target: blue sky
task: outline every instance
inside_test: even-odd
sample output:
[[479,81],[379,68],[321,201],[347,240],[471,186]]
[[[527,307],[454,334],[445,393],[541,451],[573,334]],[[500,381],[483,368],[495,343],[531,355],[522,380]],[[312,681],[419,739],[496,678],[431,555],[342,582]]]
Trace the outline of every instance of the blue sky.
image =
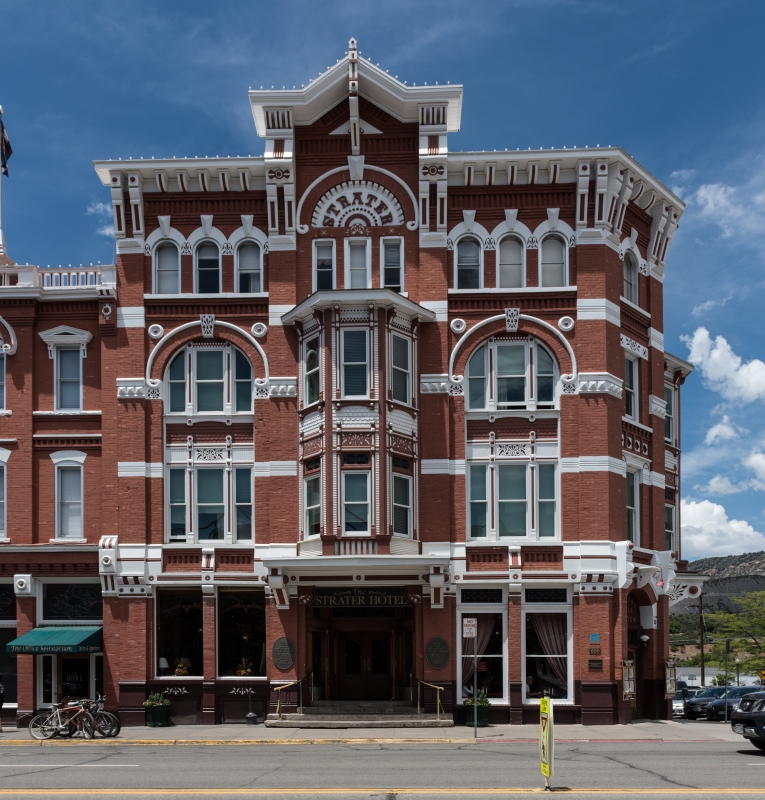
[[685,557],[765,550],[765,343],[762,339],[765,280],[765,64],[760,55],[765,5],[759,2],[544,0],[493,2],[262,2],[61,2],[0,0],[0,98],[14,151],[4,189],[6,243],[14,260],[45,265],[112,261],[113,242],[103,229],[110,224],[109,196],[92,171],[92,159],[111,158],[262,154],[245,94],[249,86],[299,86],[344,55],[349,37],[356,36],[362,54],[410,83],[453,82],[465,86],[462,131],[449,139],[452,150],[620,145],[689,203],[669,253],[665,294],[666,349],[698,365],[683,391]]

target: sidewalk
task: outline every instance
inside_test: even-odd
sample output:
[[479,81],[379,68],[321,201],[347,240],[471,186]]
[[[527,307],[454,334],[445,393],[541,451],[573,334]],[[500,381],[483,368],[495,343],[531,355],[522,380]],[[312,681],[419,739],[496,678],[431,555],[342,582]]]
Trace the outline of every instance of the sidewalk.
[[[285,728],[267,728],[261,724],[254,726],[227,724],[214,726],[200,725],[182,725],[165,728],[125,727],[117,739],[95,739],[92,743],[116,745],[182,745],[186,744],[209,745],[281,744],[386,743],[466,743],[473,740],[473,729],[464,725],[452,728],[414,729],[410,728],[333,730]],[[720,741],[743,742],[742,737],[736,734],[725,723],[672,721],[640,721],[625,725],[557,725],[555,733],[556,742],[596,741],[609,742],[685,742],[694,743]],[[537,728],[532,725],[492,725],[478,730],[479,743],[496,742],[537,742]],[[31,739],[27,729],[10,729],[6,727],[0,735],[0,745],[41,744]],[[78,737],[73,741],[55,738],[50,744],[82,744],[83,740]]]

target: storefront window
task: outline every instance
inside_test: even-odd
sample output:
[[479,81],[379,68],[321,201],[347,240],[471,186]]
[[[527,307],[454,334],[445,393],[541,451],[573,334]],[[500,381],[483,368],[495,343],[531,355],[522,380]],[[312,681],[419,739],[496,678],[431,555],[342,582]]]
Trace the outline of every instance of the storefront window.
[[55,583],[43,583],[43,620],[47,622],[70,621],[103,620],[103,614],[101,588],[100,583],[73,583],[69,584]]
[[474,683],[473,672],[473,654],[477,652],[477,683],[478,691],[484,691],[489,698],[502,698],[504,694],[504,683],[505,669],[503,651],[503,615],[499,613],[463,613],[463,618],[477,618],[477,637],[473,639],[462,639],[462,670],[463,698],[472,696]]
[[158,594],[157,629],[157,642],[158,674],[165,676],[203,676],[203,657],[202,634],[203,623],[201,590],[161,590]]
[[568,621],[566,613],[526,613],[526,660],[524,695],[525,700],[549,696],[556,699],[568,699]]
[[6,644],[16,638],[16,627],[0,627],[0,684],[4,685],[4,703],[11,704],[17,703],[17,655],[6,653]]
[[219,675],[224,676],[235,676],[239,677],[262,676],[266,675],[265,642],[265,596],[262,591],[246,592],[221,591],[218,598],[218,621]]

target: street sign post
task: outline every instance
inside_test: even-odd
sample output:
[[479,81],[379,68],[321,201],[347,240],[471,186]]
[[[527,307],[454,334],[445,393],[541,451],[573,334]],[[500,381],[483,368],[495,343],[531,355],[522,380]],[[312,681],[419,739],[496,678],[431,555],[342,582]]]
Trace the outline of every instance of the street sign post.
[[463,638],[473,640],[473,702],[473,715],[474,739],[477,739],[477,721],[478,709],[477,686],[477,650],[476,646],[477,630],[477,618],[471,618],[463,617]]
[[541,697],[540,702],[539,755],[541,772],[545,779],[545,791],[551,791],[550,779],[553,775],[554,753],[553,710],[553,702],[551,698],[547,697]]

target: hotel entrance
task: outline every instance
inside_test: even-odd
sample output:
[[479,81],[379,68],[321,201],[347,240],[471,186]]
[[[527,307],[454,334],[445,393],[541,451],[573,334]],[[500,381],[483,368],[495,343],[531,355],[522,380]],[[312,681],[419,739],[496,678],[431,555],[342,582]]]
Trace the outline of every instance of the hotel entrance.
[[310,604],[307,624],[314,699],[372,701],[409,700],[413,662],[414,610],[404,587],[372,589],[355,588],[349,589],[317,589]]

